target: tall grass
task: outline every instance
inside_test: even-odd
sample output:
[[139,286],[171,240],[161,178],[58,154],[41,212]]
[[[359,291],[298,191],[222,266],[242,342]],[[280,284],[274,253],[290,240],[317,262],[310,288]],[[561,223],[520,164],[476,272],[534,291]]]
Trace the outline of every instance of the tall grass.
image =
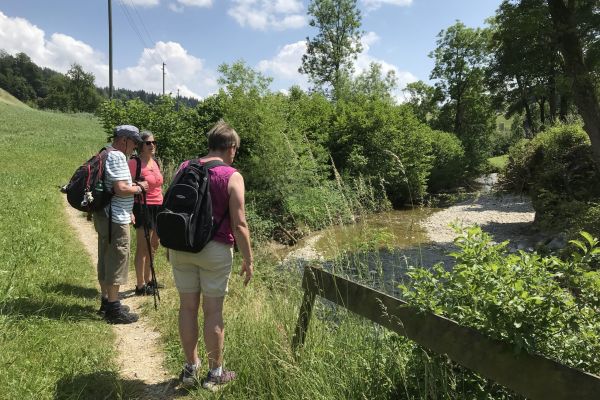
[[[415,344],[372,323],[326,301],[317,300],[305,345],[296,356],[292,353],[291,342],[303,293],[301,289],[301,270],[295,265],[282,266],[259,246],[256,250],[256,275],[248,287],[243,287],[237,274],[241,261],[236,258],[224,311],[226,329],[225,348],[225,365],[238,373],[239,379],[215,395],[202,389],[192,390],[189,394],[190,398],[251,399],[411,399],[446,398],[461,391],[457,388],[460,377],[447,368],[438,368],[438,362],[449,363],[442,357],[435,358]],[[168,287],[161,292],[163,301],[157,313],[147,307],[154,327],[160,331],[167,352],[168,368],[174,376],[180,371],[184,358],[180,347],[177,326],[178,297],[171,275],[161,277]],[[347,255],[354,250],[373,250],[378,248],[382,234],[380,230],[372,231],[365,227],[364,240],[349,247],[332,242],[337,272],[358,277],[354,257]],[[355,202],[360,198],[373,198],[373,188],[362,185],[364,192],[356,193],[346,207],[357,211],[361,220],[371,207],[363,209]],[[380,268],[374,275],[364,271],[365,282],[373,283],[382,281],[383,273]],[[204,345],[201,339],[199,346],[205,374],[207,370]],[[159,268],[164,269],[166,260],[161,249],[157,258]],[[340,222],[333,212],[328,224],[333,225]],[[347,190],[344,183],[340,180],[341,190]],[[384,234],[384,242],[390,241]],[[368,242],[367,249],[362,242]]]
[[95,269],[73,232],[68,227],[58,186],[65,183],[78,165],[102,146],[105,137],[97,120],[89,115],[70,116],[13,106],[0,102],[0,355],[0,398],[8,399],[93,398],[101,395],[116,398],[127,392],[116,376],[112,329],[95,314],[98,303],[98,293],[95,287]]

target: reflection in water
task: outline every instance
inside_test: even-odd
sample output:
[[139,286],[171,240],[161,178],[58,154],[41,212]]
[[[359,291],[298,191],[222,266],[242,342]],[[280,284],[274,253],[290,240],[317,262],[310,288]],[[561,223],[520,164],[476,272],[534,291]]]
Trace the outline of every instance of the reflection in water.
[[420,223],[439,209],[418,208],[414,209],[397,210],[368,216],[353,225],[333,226],[309,236],[283,254],[284,264],[288,266],[296,265],[301,272],[304,263],[317,260],[326,269],[340,275],[386,292],[395,296],[399,296],[398,285],[405,279],[408,266],[422,266],[429,267],[441,261],[450,268],[452,260],[444,250],[431,243]]
[[438,209],[428,208],[416,208],[414,209],[397,210],[368,216],[355,224],[331,227],[319,233],[321,235],[315,246],[317,252],[327,258],[335,257],[341,251],[360,251],[386,249],[401,249],[418,246],[429,242],[426,232],[419,224]]

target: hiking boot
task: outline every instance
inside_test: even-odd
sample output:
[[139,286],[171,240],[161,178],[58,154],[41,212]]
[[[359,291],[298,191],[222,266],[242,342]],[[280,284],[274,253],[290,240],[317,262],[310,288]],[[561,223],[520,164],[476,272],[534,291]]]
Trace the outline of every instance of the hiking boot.
[[106,321],[111,324],[128,324],[136,322],[139,318],[137,314],[125,311],[124,307],[118,303],[115,305],[108,305],[107,309],[105,313],[105,317]]
[[165,288],[164,284],[158,283],[154,280],[152,280],[147,283],[147,286],[154,288],[156,288],[160,289]]
[[[97,314],[102,315],[104,315],[105,314],[108,301],[107,299],[103,298],[101,300],[101,305],[98,311],[97,310]],[[130,307],[126,305],[121,304],[121,309],[125,311],[125,312],[129,312],[130,311]]]
[[217,391],[223,387],[227,384],[236,379],[236,374],[234,371],[230,371],[223,368],[221,376],[217,376],[213,375],[211,371],[209,371],[206,378],[202,382],[202,387],[208,390],[213,391]]
[[183,367],[179,377],[181,384],[184,388],[191,388],[196,386],[199,382],[199,368],[200,364],[196,365],[190,365],[186,363]]
[[144,284],[141,288],[135,287],[135,294],[136,296],[140,296],[153,295],[154,293],[154,288],[146,284]]

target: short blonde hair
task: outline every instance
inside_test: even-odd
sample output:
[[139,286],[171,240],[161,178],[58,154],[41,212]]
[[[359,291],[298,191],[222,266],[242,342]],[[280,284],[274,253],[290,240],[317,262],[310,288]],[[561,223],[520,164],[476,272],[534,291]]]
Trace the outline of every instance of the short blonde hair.
[[209,150],[226,150],[234,146],[239,149],[240,143],[240,138],[236,131],[228,124],[221,119],[207,132],[208,144]]

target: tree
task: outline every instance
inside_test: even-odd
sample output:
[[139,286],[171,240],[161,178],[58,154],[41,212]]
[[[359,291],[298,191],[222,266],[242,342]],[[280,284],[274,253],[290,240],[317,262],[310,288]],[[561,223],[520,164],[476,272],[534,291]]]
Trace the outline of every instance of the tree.
[[372,99],[384,99],[388,101],[393,101],[393,93],[397,86],[397,78],[395,72],[391,70],[384,74],[382,68],[381,64],[372,62],[367,70],[358,75],[357,77],[350,81],[350,93],[355,97],[366,97]]
[[308,13],[311,17],[309,25],[318,29],[319,33],[313,38],[306,37],[307,50],[302,59],[302,64],[298,72],[307,74],[317,89],[329,92],[334,99],[338,96],[336,92],[343,77],[351,72],[353,67],[353,61],[362,50],[360,40],[362,33],[360,29],[361,23],[361,15],[356,0],[311,0],[308,9]]
[[[566,118],[571,91],[565,84],[564,67],[558,50],[554,32],[545,0],[528,0],[517,2],[507,0],[503,1],[491,23],[492,34],[491,39],[491,62],[487,72],[488,83],[494,95],[495,104],[498,109],[506,107],[507,116],[524,112],[528,136],[535,134],[538,128],[543,129],[547,122],[555,120],[559,112],[561,120]],[[537,108],[539,118],[535,117]]]
[[[590,48],[597,50],[598,46],[598,36],[600,32],[600,7],[597,1],[591,0],[547,0],[558,41],[568,75],[572,80],[575,103],[584,122],[584,128],[590,139],[597,166],[600,166],[600,105],[598,101],[597,88],[587,63],[584,44],[591,44]],[[588,28],[587,32],[581,30],[582,26]],[[590,20],[597,22],[590,24]]]
[[436,120],[440,109],[437,103],[443,100],[443,96],[438,88],[429,85],[420,80],[419,81],[409,83],[403,91],[408,96],[406,103],[412,110],[415,115],[421,122],[426,123],[431,119]]
[[430,77],[437,80],[435,86],[442,93],[444,102],[440,111],[439,118],[432,124],[434,128],[455,133],[462,142],[469,163],[468,167],[471,173],[476,173],[487,157],[490,145],[489,138],[495,127],[495,116],[483,81],[484,73],[488,60],[487,46],[489,41],[489,30],[468,28],[458,20],[454,25],[440,32],[436,48],[429,56],[435,59],[435,64]]
[[77,64],[73,64],[66,74],[67,80],[67,91],[69,95],[72,111],[89,112],[95,112],[98,107],[101,99],[94,84],[95,78],[92,73],[86,73],[81,66]]

